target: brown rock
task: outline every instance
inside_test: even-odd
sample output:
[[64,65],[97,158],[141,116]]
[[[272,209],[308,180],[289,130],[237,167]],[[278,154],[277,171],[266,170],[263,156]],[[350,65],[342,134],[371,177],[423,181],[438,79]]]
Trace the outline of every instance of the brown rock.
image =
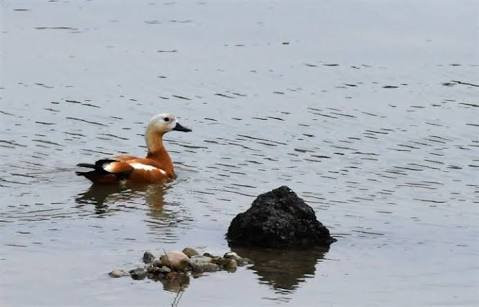
[[166,266],[174,270],[182,271],[183,270],[188,266],[189,260],[188,256],[184,253],[179,251],[170,251],[160,257],[160,261],[162,265]]

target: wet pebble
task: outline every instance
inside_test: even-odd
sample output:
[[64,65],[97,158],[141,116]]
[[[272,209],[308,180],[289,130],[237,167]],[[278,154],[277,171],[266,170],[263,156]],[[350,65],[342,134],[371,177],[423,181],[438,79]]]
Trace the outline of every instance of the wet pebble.
[[147,271],[143,268],[137,268],[129,271],[131,277],[136,280],[141,280],[145,278],[147,274]]
[[188,266],[189,260],[188,256],[182,252],[178,251],[170,251],[161,256],[160,257],[161,264],[170,268],[176,270],[180,271],[185,269]]
[[147,251],[146,250],[143,256],[143,262],[146,264],[152,263],[155,259],[156,258],[151,252]]
[[109,274],[110,277],[114,278],[118,278],[126,276],[130,275],[129,274],[129,273],[121,269],[116,269],[112,271]]
[[236,260],[231,258],[227,258],[223,266],[225,270],[229,271],[230,272],[235,272],[237,269],[238,265]]
[[213,258],[206,256],[202,256],[198,255],[190,258],[189,264],[193,272],[197,273],[218,271],[220,268],[218,264],[214,263],[213,262]]
[[207,263],[196,265],[198,264],[192,264],[191,267],[193,272],[196,273],[213,272],[218,271],[220,270],[220,266],[217,264],[210,262],[211,263]]
[[182,252],[187,255],[187,256],[191,258],[192,257],[200,254],[194,249],[190,247],[185,247],[187,248],[184,248]]
[[192,248],[187,247],[181,251],[174,251],[164,252],[159,258],[147,250],[143,256],[144,267],[130,270],[129,273],[120,269],[116,269],[108,274],[114,278],[130,275],[132,279],[139,280],[146,278],[161,282],[166,288],[175,287],[185,287],[190,275],[199,276],[203,273],[224,270],[231,272],[235,272],[238,267],[252,262],[248,259],[244,258],[233,252],[226,252],[223,257],[214,255],[210,253],[204,253],[201,256],[197,251]]
[[223,257],[226,258],[230,258],[236,260],[242,259],[241,258],[237,253],[233,252],[228,252],[226,253],[225,253]]
[[190,258],[189,262],[190,264],[199,265],[204,265],[210,263],[212,263],[213,258],[206,256],[202,256],[198,255]]

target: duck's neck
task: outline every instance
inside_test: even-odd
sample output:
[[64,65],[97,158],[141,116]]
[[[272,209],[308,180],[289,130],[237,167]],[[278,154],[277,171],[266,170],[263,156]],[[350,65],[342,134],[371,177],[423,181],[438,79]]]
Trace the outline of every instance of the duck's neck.
[[163,144],[163,139],[162,141],[163,134],[160,134],[149,129],[147,129],[145,137],[148,149],[147,158],[150,159],[155,160],[166,173],[170,176],[174,176],[174,169],[172,160],[170,156],[165,148]]

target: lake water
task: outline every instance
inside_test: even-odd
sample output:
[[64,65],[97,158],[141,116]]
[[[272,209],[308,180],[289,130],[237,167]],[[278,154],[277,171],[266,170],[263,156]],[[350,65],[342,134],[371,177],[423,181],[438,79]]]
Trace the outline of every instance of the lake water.
[[[479,221],[479,3],[475,1],[108,1],[19,1],[1,0],[0,132],[0,189],[3,194],[0,209],[0,306],[327,306],[479,306]],[[318,218],[338,240],[329,250],[307,252],[238,250],[257,262],[234,273],[217,272],[192,280],[179,297],[175,289],[154,281],[109,278],[107,274],[113,268],[132,268],[140,263],[143,250],[158,252],[190,246],[220,254],[230,250],[224,237],[231,218],[248,208],[256,195],[286,184],[315,209]],[[75,165],[123,152],[141,155],[145,152],[143,133],[150,116],[167,111],[175,113],[193,133],[169,133],[165,142],[175,162],[178,178],[174,183],[131,188],[91,187],[88,181],[74,175]]]

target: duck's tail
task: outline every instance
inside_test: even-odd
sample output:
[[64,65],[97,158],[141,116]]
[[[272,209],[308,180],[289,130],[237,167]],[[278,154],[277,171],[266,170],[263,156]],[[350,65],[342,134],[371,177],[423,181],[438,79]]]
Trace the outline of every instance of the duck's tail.
[[102,159],[95,162],[95,164],[85,163],[80,163],[76,165],[79,167],[88,168],[94,170],[84,171],[76,171],[77,175],[85,177],[94,183],[105,184],[117,183],[122,180],[127,178],[131,171],[126,171],[114,173],[107,170],[106,167],[110,164],[114,162],[119,162],[111,159]]

